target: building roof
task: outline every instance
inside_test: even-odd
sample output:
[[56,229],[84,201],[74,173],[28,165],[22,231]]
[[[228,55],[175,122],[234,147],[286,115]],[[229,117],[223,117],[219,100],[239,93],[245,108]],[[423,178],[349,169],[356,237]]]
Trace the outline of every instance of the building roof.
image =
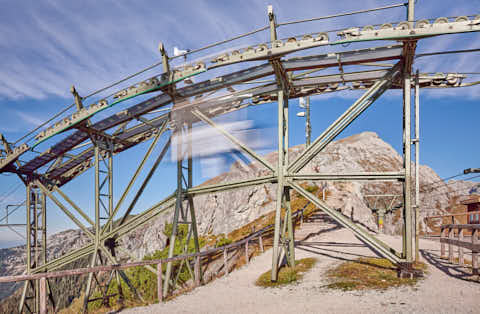
[[471,195],[469,198],[461,202],[461,204],[466,205],[478,203],[480,203],[480,195]]

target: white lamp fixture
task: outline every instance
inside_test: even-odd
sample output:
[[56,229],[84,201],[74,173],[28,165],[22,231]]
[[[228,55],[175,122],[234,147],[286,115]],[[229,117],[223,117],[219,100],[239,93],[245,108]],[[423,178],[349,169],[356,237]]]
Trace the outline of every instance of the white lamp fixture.
[[173,50],[174,54],[174,56],[178,56],[186,54],[189,51],[187,50],[181,50],[177,47],[175,46]]
[[306,104],[306,101],[304,97],[300,97],[299,100],[299,105],[301,108],[305,108]]

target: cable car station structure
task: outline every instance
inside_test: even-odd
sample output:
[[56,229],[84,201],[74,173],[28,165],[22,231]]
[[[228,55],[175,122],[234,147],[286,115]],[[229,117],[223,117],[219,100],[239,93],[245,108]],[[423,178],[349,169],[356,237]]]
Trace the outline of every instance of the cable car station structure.
[[[116,256],[120,238],[167,211],[173,211],[173,230],[170,240],[169,257],[173,256],[178,224],[189,224],[189,234],[194,240],[196,252],[200,251],[193,198],[197,195],[263,184],[276,184],[276,201],[271,280],[277,280],[279,262],[284,258],[292,265],[295,259],[290,193],[293,189],[405,272],[410,272],[414,256],[413,241],[418,231],[414,218],[418,205],[418,175],[412,184],[412,144],[416,147],[416,174],[418,172],[419,126],[419,88],[456,88],[477,84],[463,82],[466,75],[451,73],[423,74],[411,72],[418,40],[435,36],[480,31],[480,15],[414,20],[414,0],[407,3],[327,17],[321,19],[405,6],[408,13],[406,22],[349,28],[336,33],[322,32],[291,37],[284,40],[277,38],[277,28],[284,25],[306,22],[311,20],[281,23],[276,20],[272,7],[268,7],[268,26],[234,38],[240,38],[264,31],[271,32],[267,42],[241,49],[237,49],[178,67],[170,66],[172,58],[167,55],[165,47],[160,43],[163,73],[116,92],[111,96],[89,105],[72,87],[76,112],[59,116],[45,129],[38,132],[32,139],[12,144],[2,137],[5,153],[0,162],[0,172],[16,174],[26,187],[26,274],[33,274],[58,270],[81,258],[90,257],[90,266],[119,263]],[[306,165],[347,127],[389,89],[403,90],[403,170],[394,172],[322,174],[302,171]],[[366,180],[403,182],[403,251],[399,252],[384,243],[302,187],[301,181],[330,181]],[[193,186],[191,135],[196,124],[207,124],[236,145],[241,152],[260,163],[270,174],[238,182]],[[289,100],[304,96],[337,92],[343,90],[362,90],[362,95],[334,122],[329,126],[294,160],[288,159],[289,137]],[[277,102],[278,132],[278,161],[273,165],[212,119],[217,116],[249,107]],[[47,198],[57,205],[90,239],[88,243],[55,259],[47,260]],[[167,152],[173,145],[177,156],[177,188],[171,195],[131,218],[130,214],[148,184],[156,184],[151,179]],[[145,141],[151,144],[116,204],[113,198],[115,156]],[[61,188],[91,168],[94,172],[95,216],[90,218]],[[18,311],[38,312],[38,282],[26,281]],[[371,42],[370,48],[310,56],[307,49],[324,46],[334,46],[358,42]],[[106,118],[91,122],[98,113],[123,101],[146,93],[152,96]],[[150,157],[155,160],[137,191],[131,190]],[[201,74],[222,66],[228,74],[200,81]],[[92,294],[97,278],[91,272],[85,293],[85,306]],[[171,290],[172,263],[168,263],[165,275],[164,295]],[[415,135],[411,134],[412,89],[415,89]],[[255,61],[255,65],[235,72],[227,71],[233,65]],[[123,272],[115,271],[110,275],[112,280],[129,281]],[[315,75],[316,71],[327,68],[338,69],[337,74]],[[158,156],[153,153],[161,139],[167,139]],[[228,40],[192,51],[187,56],[232,40]],[[366,66],[369,70],[347,71],[351,66]],[[176,86],[195,75],[198,82]],[[34,149],[47,146],[31,158],[25,159]],[[303,49],[306,55],[293,57],[288,55]],[[382,41],[397,41],[392,46],[381,45]],[[133,195],[132,201],[124,207],[128,195]],[[243,83],[252,83],[245,90]],[[74,131],[67,136],[61,134]],[[50,295],[52,303],[56,297]]]

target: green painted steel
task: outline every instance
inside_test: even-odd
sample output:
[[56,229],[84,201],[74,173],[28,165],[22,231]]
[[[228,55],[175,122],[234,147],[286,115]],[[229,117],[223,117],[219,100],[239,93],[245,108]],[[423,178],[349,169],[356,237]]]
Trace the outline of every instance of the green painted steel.
[[403,240],[403,252],[407,263],[413,263],[412,240],[413,240],[412,215],[412,197],[411,190],[412,192],[411,179],[411,149],[412,151],[411,142],[411,65],[409,69],[407,64],[406,66],[404,76],[404,101],[403,105],[404,109],[403,113],[404,119],[404,126],[403,124],[404,132],[403,144],[405,177],[404,186],[404,214],[403,216],[404,220],[403,231],[404,235]]
[[[102,149],[94,142],[95,166],[95,222],[56,186],[47,181],[38,181],[37,187],[41,190],[43,199],[47,196],[94,241],[55,260],[47,261],[45,255],[39,256],[44,260],[40,264],[37,256],[32,260],[33,249],[31,234],[39,231],[36,203],[32,205],[32,177],[27,187],[27,273],[33,273],[60,268],[82,257],[91,255],[91,266],[96,265],[102,253],[110,263],[116,263],[116,259],[104,244],[106,239],[118,239],[175,206],[172,235],[170,239],[169,257],[172,257],[178,224],[187,222],[188,215],[191,219],[188,237],[194,236],[196,252],[200,252],[193,197],[200,194],[224,191],[253,185],[277,183],[271,280],[277,280],[279,258],[285,255],[289,264],[293,266],[295,258],[290,192],[292,188],[316,205],[339,223],[349,229],[391,261],[397,264],[412,261],[412,237],[411,160],[411,67],[411,61],[415,49],[404,52],[403,60],[390,69],[386,75],[375,83],[341,116],[322,133],[314,142],[310,144],[310,99],[307,100],[306,149],[290,165],[288,161],[288,98],[297,96],[288,94],[294,89],[306,89],[308,83],[294,85],[300,81],[293,79],[315,72],[319,69],[310,70],[298,75],[287,76],[281,58],[286,54],[306,48],[296,38],[297,46],[290,49],[286,41],[277,41],[277,24],[273,8],[268,8],[268,26],[259,30],[270,30],[270,44],[263,47],[272,53],[267,56],[248,56],[239,62],[264,59],[268,60],[275,74],[277,85],[272,84],[248,90],[255,97],[260,98],[259,103],[275,101],[276,94],[278,105],[278,162],[275,167],[211,120],[211,116],[196,109],[186,112],[209,124],[251,157],[272,171],[272,175],[241,181],[193,187],[193,167],[191,145],[187,147],[187,178],[184,186],[184,149],[181,142],[184,125],[177,126],[177,135],[179,135],[177,167],[177,189],[175,193],[131,219],[127,218],[160,163],[170,144],[169,139],[117,226],[112,223],[114,219],[156,145],[162,133],[167,130],[168,122],[177,122],[168,118],[161,127],[116,205],[113,202],[113,151],[109,152],[108,167],[108,220],[102,227],[100,222],[101,188],[106,181],[99,182],[99,163],[102,159]],[[403,81],[404,99],[404,169],[399,173],[323,174],[298,174],[306,165],[360,115],[400,77]],[[299,182],[310,180],[395,180],[404,181],[405,224],[403,256],[339,213],[300,186]],[[418,39],[427,35],[433,35],[480,30],[476,23],[468,29],[456,22],[449,31],[442,31],[442,26],[437,25],[430,30],[413,28],[414,1],[409,0],[408,8],[409,35],[398,27],[389,31],[381,30],[376,38],[370,38],[368,34],[360,33],[344,40],[329,41],[328,37],[315,45],[335,45],[349,42],[394,39],[401,40]],[[205,81],[199,90],[183,88],[185,94],[177,93],[175,83],[188,77],[207,71],[202,70],[192,74],[137,93],[114,102],[81,120],[85,121],[95,114],[122,101],[169,86],[168,92],[174,104],[184,97],[195,96],[249,80],[248,76],[236,81],[231,79],[223,85]],[[415,224],[418,229],[418,158],[419,154],[418,109],[418,71],[415,89],[415,117],[416,173]],[[66,202],[94,228],[95,232],[90,232],[52,193],[59,193]],[[164,297],[175,280],[171,280],[172,266],[169,262],[165,276]],[[162,44],[160,48],[165,73],[171,73],[168,56]],[[25,283],[22,299],[24,303],[28,288],[33,288],[35,295],[38,290],[35,283]],[[257,71],[255,79],[273,74],[270,70]],[[35,143],[34,147],[55,135],[66,130],[66,128]],[[192,124],[188,123],[185,136],[191,137]],[[90,294],[92,277],[90,277],[85,302]],[[46,227],[46,212],[42,212],[42,225]],[[124,274],[120,272],[115,275],[124,280],[130,285]],[[224,65],[212,63],[208,70]],[[61,159],[57,159],[52,169],[62,163]],[[418,235],[416,235],[416,255],[418,255]],[[283,221],[281,213],[282,206],[286,209]],[[189,209],[185,211],[182,204],[185,200]],[[141,120],[145,111],[134,118]],[[46,211],[44,199],[41,211]],[[46,247],[44,235],[41,246]],[[141,127],[149,124],[142,120]],[[78,104],[80,97],[74,95]],[[80,121],[68,128],[75,127]],[[201,280],[196,274],[195,280]]]
[[260,177],[246,180],[223,183],[201,186],[193,187],[185,191],[188,194],[199,195],[207,193],[218,192],[222,192],[234,189],[262,184],[266,184],[268,183],[272,184],[277,182],[277,176],[263,176],[265,177]]
[[289,173],[297,173],[317,154],[321,151],[342,131],[349,125],[363,112],[382,94],[391,86],[393,79],[400,74],[401,66],[400,68],[401,63],[397,63],[384,77],[373,85],[350,107],[333,123],[308,147],[291,163],[288,169]]
[[141,162],[137,168],[129,183],[120,198],[111,216],[109,217],[102,230],[102,233],[104,233],[112,222],[133,185],[138,177],[146,162],[156,146],[162,132],[159,132],[155,137],[153,141],[149,147]]
[[67,203],[69,203],[90,225],[94,226],[95,223],[90,219],[90,218],[84,211],[80,209],[80,207],[75,204],[63,191],[56,186],[53,186],[52,188],[54,192],[56,192],[64,198]]
[[93,240],[96,236],[79,220],[51,193],[49,189],[45,186],[38,180],[34,182],[42,191],[44,193],[66,214],[70,219],[73,222],[90,238]]
[[370,235],[367,231],[363,229],[358,225],[353,222],[341,213],[335,210],[328,207],[324,202],[319,199],[313,194],[307,191],[297,183],[293,182],[290,182],[290,186],[296,190],[299,194],[306,198],[327,214],[336,221],[343,226],[349,229],[367,243],[380,252],[383,256],[387,258],[394,263],[397,264],[406,261],[401,258],[401,254],[397,252],[386,244],[378,239]]
[[419,73],[418,69],[416,73],[415,84],[415,261],[420,261],[419,246],[419,241],[420,223],[419,219],[420,203],[420,173],[419,169],[420,165],[420,105],[419,93],[420,91],[419,84]]
[[[172,224],[172,232],[170,238],[170,242],[168,254],[168,258],[174,257],[174,249],[179,218],[182,207],[183,196],[182,191],[182,177],[183,169],[182,165],[183,157],[182,136],[183,126],[177,126],[176,135],[175,133],[177,144],[177,183],[176,198],[175,209]],[[166,269],[165,278],[166,278],[164,287],[163,295],[167,295],[169,290],[170,280],[171,275],[172,271],[172,262],[168,262]]]
[[285,95],[284,91],[280,90],[278,93],[278,139],[277,162],[277,172],[276,170],[277,180],[276,205],[275,210],[275,217],[274,238],[272,254],[272,261],[271,280],[276,281],[278,277],[279,256],[280,254],[279,247],[281,223],[281,216],[282,200],[284,192],[284,180],[285,144],[285,124],[284,107],[288,105],[288,99]]

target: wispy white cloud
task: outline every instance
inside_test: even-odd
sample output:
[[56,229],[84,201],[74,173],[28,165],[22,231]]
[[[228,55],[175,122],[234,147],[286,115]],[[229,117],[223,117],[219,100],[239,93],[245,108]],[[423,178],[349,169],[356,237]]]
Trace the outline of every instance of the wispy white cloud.
[[37,117],[39,116],[34,116],[21,111],[17,111],[16,114],[23,120],[28,123],[34,125],[32,126],[37,126],[41,124],[44,120],[44,119]]
[[[0,56],[3,61],[0,70],[0,97],[10,99],[28,98],[43,99],[53,96],[69,98],[69,85],[74,84],[84,94],[133,72],[160,59],[157,49],[158,42],[162,40],[170,51],[174,46],[191,49],[267,25],[266,5],[273,4],[279,21],[286,21],[392,4],[385,0],[351,1],[339,3],[330,1],[303,1],[299,3],[288,1],[261,1],[223,2],[206,0],[191,2],[183,1],[169,2],[147,1],[133,4],[125,1],[83,1],[79,3],[53,0],[45,2],[12,2],[5,5],[0,16]],[[405,19],[405,8],[398,8],[390,10],[279,28],[280,36],[319,31],[356,25],[374,24]],[[449,16],[459,14],[473,14],[474,5],[468,1],[457,1],[455,6],[439,6],[434,1],[417,3],[417,17]],[[438,39],[430,39],[419,45],[419,51],[443,50],[449,47],[458,47],[458,38],[445,36]],[[234,43],[225,45],[222,49],[235,45],[241,45],[268,40],[268,31]],[[445,64],[430,59],[417,62],[423,69],[434,72]],[[466,56],[456,60],[463,66],[472,63],[474,56]]]

